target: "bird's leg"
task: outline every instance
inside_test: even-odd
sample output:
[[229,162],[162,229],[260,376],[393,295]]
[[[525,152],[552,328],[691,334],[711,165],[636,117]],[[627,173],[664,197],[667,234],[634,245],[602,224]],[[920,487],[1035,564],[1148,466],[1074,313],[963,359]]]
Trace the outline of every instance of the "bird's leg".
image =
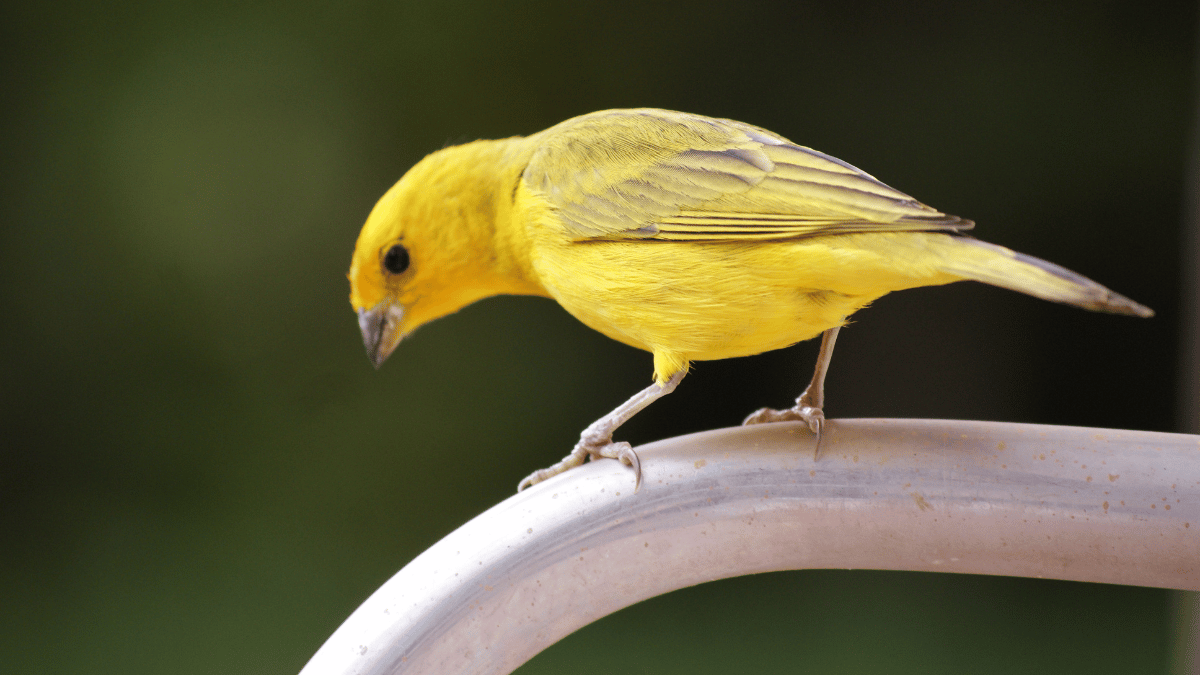
[[824,393],[824,382],[840,326],[824,331],[812,381],[797,400],[796,405],[790,409],[778,410],[763,408],[749,415],[744,421],[743,425],[782,421],[803,421],[816,434],[817,440],[814,458],[819,454],[821,435],[825,419],[823,411]]
[[612,435],[615,430],[654,401],[672,392],[687,373],[685,369],[678,372],[661,385],[655,383],[636,394],[624,403],[586,428],[571,453],[550,467],[536,471],[519,482],[518,491],[582,464],[588,458],[606,457],[620,460],[635,470],[635,493],[640,486],[641,475],[639,458],[628,442],[613,442]]

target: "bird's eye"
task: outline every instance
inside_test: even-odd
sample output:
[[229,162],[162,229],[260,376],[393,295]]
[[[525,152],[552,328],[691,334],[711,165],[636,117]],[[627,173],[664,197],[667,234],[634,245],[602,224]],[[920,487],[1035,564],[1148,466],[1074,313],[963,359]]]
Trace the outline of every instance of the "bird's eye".
[[410,256],[404,245],[396,244],[387,251],[383,259],[383,266],[391,273],[397,275],[402,273],[410,266]]

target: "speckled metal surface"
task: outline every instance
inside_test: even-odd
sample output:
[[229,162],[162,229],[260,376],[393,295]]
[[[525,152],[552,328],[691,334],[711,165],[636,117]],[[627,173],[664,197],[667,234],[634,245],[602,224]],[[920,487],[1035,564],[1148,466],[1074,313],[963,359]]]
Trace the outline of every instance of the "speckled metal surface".
[[765,571],[814,568],[861,568],[1008,575],[1200,590],[1200,436],[1115,430],[960,421],[956,420],[830,420],[817,462],[813,460],[813,435],[799,423],[781,423],[706,432],[641,446],[643,485],[635,495],[632,471],[613,460],[591,462],[509,498],[453,532],[409,563],[358,608],[311,659],[301,675],[424,673],[508,673],[562,637],[599,618],[647,598],[706,581]]

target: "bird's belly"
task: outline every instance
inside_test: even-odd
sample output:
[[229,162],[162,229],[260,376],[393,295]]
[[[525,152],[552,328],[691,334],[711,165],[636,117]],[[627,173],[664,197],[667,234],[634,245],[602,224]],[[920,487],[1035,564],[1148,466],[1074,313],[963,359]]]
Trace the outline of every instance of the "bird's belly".
[[797,244],[738,246],[713,246],[652,242],[597,242],[556,247],[543,253],[535,262],[545,288],[562,306],[588,326],[623,343],[657,353],[670,353],[688,360],[711,360],[751,355],[782,348],[842,325],[849,314],[901,285],[871,280],[869,274],[847,282],[843,269],[847,261],[830,256],[828,247]]
[[827,329],[842,325],[848,315],[874,298],[841,296],[827,291],[798,289],[789,293],[763,294],[751,303],[743,297],[685,296],[675,293],[671,302],[663,302],[652,295],[611,296],[599,301],[580,302],[575,297],[559,296],[559,302],[570,312],[588,326],[618,341],[649,351],[666,351],[678,354],[690,360],[712,360],[752,355],[785,347],[818,335]]

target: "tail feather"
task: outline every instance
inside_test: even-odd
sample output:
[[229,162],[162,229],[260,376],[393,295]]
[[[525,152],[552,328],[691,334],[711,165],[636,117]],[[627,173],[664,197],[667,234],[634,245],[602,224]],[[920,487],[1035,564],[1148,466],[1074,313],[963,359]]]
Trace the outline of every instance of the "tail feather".
[[[1077,306],[1091,310],[1150,318],[1154,313],[1151,309],[1118,294],[1085,277],[1053,263],[966,236],[954,236],[956,250],[941,267],[945,272],[1034,296],[1043,299]],[[976,251],[977,255],[965,255],[964,245]]]

